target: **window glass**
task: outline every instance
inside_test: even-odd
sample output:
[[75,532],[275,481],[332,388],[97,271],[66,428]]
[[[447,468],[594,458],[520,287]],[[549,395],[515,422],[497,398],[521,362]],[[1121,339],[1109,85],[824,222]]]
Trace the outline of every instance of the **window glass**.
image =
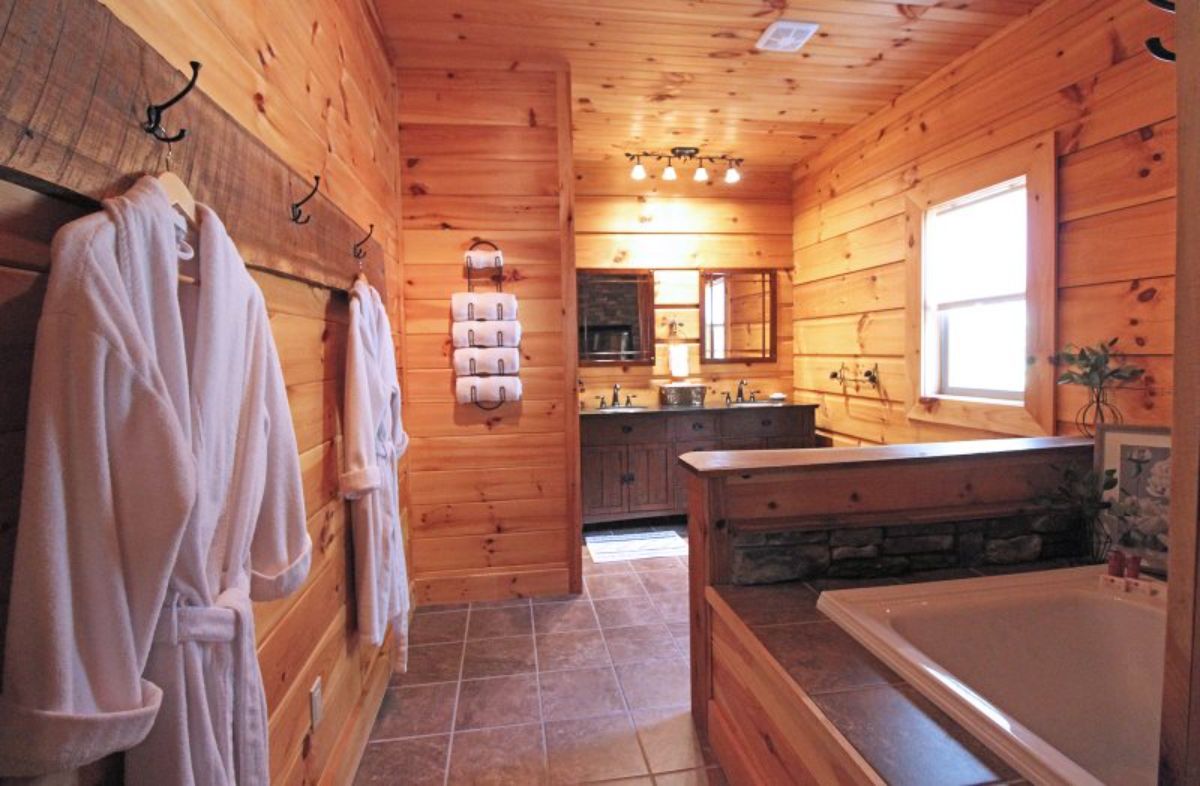
[[925,215],[922,255],[925,314],[926,374],[922,384],[926,394],[1022,400],[1025,385],[1026,347],[1027,194],[1023,176],[930,208]]

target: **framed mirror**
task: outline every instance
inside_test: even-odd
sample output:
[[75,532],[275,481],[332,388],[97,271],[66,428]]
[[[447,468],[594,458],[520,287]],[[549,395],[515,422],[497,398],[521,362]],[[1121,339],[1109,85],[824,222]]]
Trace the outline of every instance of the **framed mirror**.
[[577,275],[577,296],[579,361],[581,365],[619,364],[624,365],[651,365],[655,362],[654,319],[654,285],[652,271],[616,271],[578,270]]
[[737,362],[773,362],[776,358],[777,322],[776,273],[772,270],[703,270],[701,274],[701,305],[700,324],[702,339],[702,363]]

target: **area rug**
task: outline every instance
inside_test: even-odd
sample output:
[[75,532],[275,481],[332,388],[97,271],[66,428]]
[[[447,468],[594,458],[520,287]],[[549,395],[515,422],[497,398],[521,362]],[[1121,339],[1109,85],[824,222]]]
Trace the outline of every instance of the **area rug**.
[[597,563],[671,556],[687,556],[687,541],[674,531],[662,531],[598,534],[585,535],[585,539],[592,561]]

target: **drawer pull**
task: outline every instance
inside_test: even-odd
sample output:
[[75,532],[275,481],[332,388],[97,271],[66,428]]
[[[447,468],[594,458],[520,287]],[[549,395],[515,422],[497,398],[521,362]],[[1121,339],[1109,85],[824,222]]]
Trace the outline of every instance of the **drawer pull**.
[[769,427],[772,425],[773,421],[770,419],[763,419],[761,422],[761,426],[765,428],[765,427]]
[[622,425],[621,428],[622,433],[627,434],[631,433],[633,431],[633,427],[629,425]]
[[692,429],[695,431],[699,431],[704,429],[704,424],[700,422],[692,422]]

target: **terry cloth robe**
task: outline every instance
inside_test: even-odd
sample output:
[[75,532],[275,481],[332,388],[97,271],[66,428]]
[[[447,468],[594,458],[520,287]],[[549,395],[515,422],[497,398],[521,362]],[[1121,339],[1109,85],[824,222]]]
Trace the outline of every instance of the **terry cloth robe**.
[[401,401],[394,347],[386,311],[377,291],[360,276],[351,289],[350,322],[346,359],[345,408],[343,422],[346,470],[339,479],[342,494],[351,500],[358,629],[362,636],[373,644],[382,643],[389,623],[393,624],[401,645],[400,651],[405,651],[409,605],[408,584],[399,511],[397,461],[408,446],[400,415]]
[[143,178],[124,196],[105,202],[104,211],[68,224],[54,238],[50,276],[36,341],[23,486],[0,702],[0,775],[37,774],[72,768],[124,749],[126,783],[254,786],[268,783],[267,718],[250,601],[276,599],[294,590],[307,575],[310,558],[297,449],[282,376],[262,297],[216,214],[197,206],[199,287],[178,283],[177,216],[155,178]]

